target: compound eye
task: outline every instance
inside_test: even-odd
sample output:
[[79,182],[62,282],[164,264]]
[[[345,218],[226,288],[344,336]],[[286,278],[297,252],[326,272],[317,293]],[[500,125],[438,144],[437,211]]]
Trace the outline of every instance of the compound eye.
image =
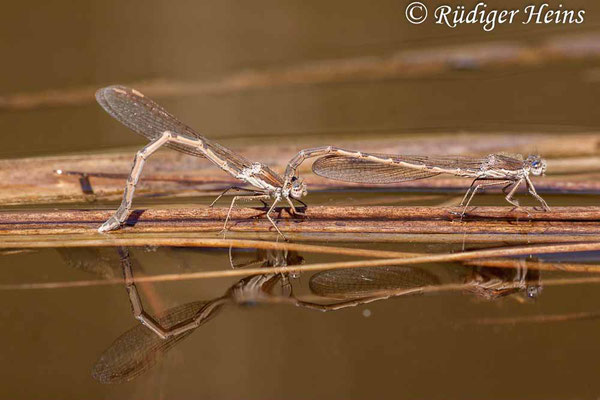
[[536,168],[540,166],[540,162],[538,161],[534,161],[532,164],[533,167]]

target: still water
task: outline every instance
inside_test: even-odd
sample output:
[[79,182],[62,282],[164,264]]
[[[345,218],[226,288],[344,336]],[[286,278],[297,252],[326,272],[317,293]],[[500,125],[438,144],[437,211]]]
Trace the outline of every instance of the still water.
[[[128,271],[137,277],[297,265],[356,260],[344,255],[234,248],[107,247],[12,250],[0,254],[1,285],[96,280],[89,286],[0,290],[2,398],[284,398],[297,399],[314,398],[475,398],[480,399],[597,398],[600,320],[595,318],[600,297],[596,283],[548,284],[564,278],[586,277],[565,272],[482,268],[457,262],[381,268],[377,270],[340,270],[288,275],[276,274],[135,284],[146,314],[167,328],[194,328],[163,341],[135,319],[123,274]],[[464,45],[507,44],[539,48],[557,38],[598,34],[598,2],[571,1],[569,6],[586,8],[586,23],[579,26],[503,26],[488,34],[473,26],[450,30],[431,25],[411,26],[402,19],[406,2],[288,2],[227,0],[216,3],[188,2],[174,5],[156,1],[125,3],[113,1],[30,5],[18,2],[7,7],[0,25],[0,52],[6,60],[0,79],[0,104],[18,94],[48,96],[47,91],[91,90],[111,84],[151,81],[210,83],[248,71],[280,71],[342,61],[351,66],[366,60],[390,60],[396,52],[417,51],[415,58]],[[209,137],[239,149],[265,141],[294,146],[335,144],[342,139],[374,139],[433,133],[506,133],[517,140],[521,132],[570,134],[596,131],[600,124],[597,102],[600,92],[597,41],[591,40],[581,56],[539,52],[511,63],[450,63],[435,71],[326,81],[319,84],[295,82],[213,94],[175,94],[158,99],[167,109]],[[28,109],[0,109],[1,158],[11,158],[105,151],[144,144],[144,140],[113,121],[94,103],[91,94],[69,104],[36,106]],[[307,200],[310,205],[435,205],[447,200],[434,193],[387,191],[339,191],[312,191]],[[502,243],[374,242],[357,240],[314,244],[432,254],[506,245]],[[553,206],[597,206],[597,194],[541,194]],[[206,206],[208,198],[195,199],[148,198],[136,200],[133,207]],[[544,261],[598,264],[600,253],[592,252],[539,257]],[[116,208],[116,201],[90,204],[28,204],[22,208]],[[476,205],[502,205],[500,195],[478,197]],[[489,2],[491,6],[521,6],[520,1]],[[197,315],[197,327],[188,324]]]
[[[519,271],[476,267],[450,263],[308,273],[295,276],[272,274],[244,278],[206,279],[136,285],[145,312],[165,327],[184,326],[196,314],[200,326],[164,341],[134,319],[125,283],[120,281],[125,267],[136,277],[149,275],[278,266],[351,260],[344,256],[260,250],[144,247],[118,248],[44,249],[0,256],[5,283],[66,282],[96,279],[101,281],[117,278],[113,286],[0,291],[4,306],[0,314],[6,346],[1,356],[11,378],[3,381],[3,395],[18,393],[29,398],[62,396],[66,386],[73,397],[186,397],[192,393],[217,398],[303,398],[317,396],[340,398],[389,397],[460,397],[466,390],[477,398],[567,396],[576,387],[579,394],[589,395],[597,391],[595,376],[598,322],[596,317],[597,284],[544,286],[544,282],[572,276],[564,272]],[[461,245],[379,244],[362,247],[401,251],[434,252],[460,251]],[[455,284],[446,291],[412,294],[411,289]],[[576,261],[598,263],[598,253],[581,253]],[[546,261],[574,261],[573,255],[546,256]],[[352,248],[353,243],[329,243]],[[564,321],[582,313],[587,316]],[[545,323],[533,319],[544,315]],[[556,315],[563,321],[547,320]]]

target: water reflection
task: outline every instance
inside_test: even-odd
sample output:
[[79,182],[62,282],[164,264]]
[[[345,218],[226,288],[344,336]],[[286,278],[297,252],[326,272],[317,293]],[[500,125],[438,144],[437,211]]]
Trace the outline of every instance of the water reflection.
[[110,279],[115,278],[121,275],[121,267],[119,263],[119,257],[117,252],[110,248],[94,247],[85,247],[81,248],[57,248],[56,250],[63,260],[69,267],[89,273],[105,279]]
[[59,250],[68,265],[107,278],[113,277],[122,272],[134,316],[141,324],[123,333],[100,355],[92,370],[93,377],[101,383],[119,383],[133,380],[155,366],[174,346],[208,321],[218,316],[224,305],[244,306],[252,304],[285,304],[317,311],[334,311],[382,300],[423,293],[432,288],[441,288],[450,285],[453,291],[461,291],[485,300],[493,300],[510,295],[518,299],[534,298],[541,292],[541,280],[539,271],[524,268],[512,269],[457,265],[451,268],[446,265],[439,273],[435,268],[408,266],[327,270],[316,273],[308,278],[310,294],[295,295],[294,288],[300,285],[296,276],[290,274],[268,273],[269,268],[299,265],[304,262],[303,257],[295,251],[272,250],[256,250],[250,253],[229,251],[229,262],[233,268],[242,268],[258,264],[265,269],[265,273],[246,277],[229,286],[222,295],[211,299],[194,301],[167,310],[155,316],[146,313],[134,279],[134,271],[139,272],[141,268],[130,255],[127,248],[97,249]]
[[392,290],[417,288],[427,286],[437,285],[441,283],[439,278],[431,272],[420,268],[408,266],[398,266],[396,267],[386,267],[331,270],[320,272],[313,275],[309,282],[311,292],[320,296],[337,299],[346,299],[367,296],[376,292]]
[[468,290],[481,298],[488,300],[494,300],[502,297],[511,296],[519,301],[536,299],[541,293],[543,288],[541,280],[541,275],[539,270],[529,269],[524,265],[516,269],[473,266],[466,280],[471,285]]
[[[382,294],[387,291],[397,295],[399,290],[404,290],[403,294],[420,293],[422,288],[442,285],[440,278],[428,270],[411,266],[397,266],[393,267],[362,268],[343,270],[334,270],[319,272],[312,276],[310,280],[310,288],[312,292],[320,296],[338,299],[346,299],[372,295],[376,293]],[[473,266],[465,266],[458,270],[453,271],[455,275],[453,282],[463,282],[462,288],[468,293],[474,294],[479,298],[485,300],[493,300],[503,297],[511,296],[518,301],[537,298],[543,289],[539,270],[529,269],[524,264],[515,269]]]
[[[117,383],[129,381],[142,374],[152,367],[176,344],[188,336],[196,329],[215,317],[225,304],[248,304],[259,300],[264,297],[274,296],[273,293],[278,285],[291,296],[291,286],[286,275],[279,274],[266,274],[244,278],[233,285],[221,296],[210,300],[187,303],[167,310],[154,318],[145,312],[135,284],[131,258],[126,248],[118,248],[125,283],[134,315],[142,324],[129,330],[115,340],[112,344],[99,358],[92,370],[93,377],[103,383]],[[293,252],[284,252],[258,251],[257,259],[242,264],[246,266],[259,262],[265,268],[301,264],[302,258]],[[231,257],[232,267],[239,267]]]

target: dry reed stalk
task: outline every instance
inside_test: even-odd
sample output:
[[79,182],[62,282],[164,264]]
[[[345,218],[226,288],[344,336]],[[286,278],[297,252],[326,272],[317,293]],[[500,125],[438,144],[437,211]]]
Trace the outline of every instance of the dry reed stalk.
[[[308,207],[306,218],[293,218],[286,209],[279,209],[278,226],[286,233],[374,233],[397,234],[451,234],[468,236],[472,234],[489,235],[560,235],[572,237],[579,236],[579,240],[590,240],[600,234],[600,207],[556,207],[547,213],[529,208],[511,211],[510,207],[472,207],[462,221],[457,215],[462,209],[458,208],[404,207]],[[112,210],[23,210],[0,212],[0,238],[5,235],[90,234],[111,215]],[[227,212],[227,208],[161,209],[133,210],[127,222],[127,226],[116,232],[96,236],[97,240],[111,240],[129,232],[146,233],[220,232]],[[272,232],[273,228],[263,216],[264,209],[244,208],[233,210],[228,228],[231,232]]]
[[[538,151],[546,157],[562,157],[549,160],[549,171],[560,175],[536,179],[536,186],[541,192],[600,193],[600,172],[600,159],[597,154],[600,147],[600,134],[568,135],[545,134],[495,135],[474,133],[458,135],[446,135],[434,134],[427,137],[402,134],[392,139],[374,139],[369,134],[370,140],[348,140],[335,143],[342,147],[369,152],[380,152],[420,154],[446,154],[448,148],[453,148],[453,154],[484,154],[501,151],[516,152],[531,152]],[[122,195],[125,180],[130,169],[135,149],[126,152],[0,160],[0,205],[87,202],[101,200],[118,200]],[[166,151],[155,154],[148,162],[136,193],[136,197],[156,195],[178,197],[212,195],[217,191],[239,182],[221,171],[208,162],[172,151]],[[279,144],[271,142],[245,146],[242,153],[250,159],[263,161],[277,170],[283,170],[291,157],[302,147],[325,144],[318,142],[308,142],[301,145]],[[439,192],[462,191],[470,184],[465,179],[448,176],[393,185],[386,185],[384,189],[435,190]],[[342,184],[315,176],[310,171],[310,163],[306,163],[300,170],[311,190],[347,187],[353,190],[379,187],[375,185]],[[55,170],[68,171],[75,174],[55,174]]]
[[[98,236],[94,233],[56,234],[37,233],[33,235],[0,235],[0,249],[25,249],[126,246],[140,247],[149,246],[155,247],[166,246],[205,247],[206,240],[272,240],[276,238],[276,234],[265,232],[229,232],[226,239],[216,239],[219,235],[213,232],[196,232],[136,233],[128,231],[107,238]],[[470,234],[466,235],[461,233],[451,234],[433,234],[365,233],[288,233],[287,237],[295,242],[306,242],[337,243],[350,242],[371,244],[376,243],[409,243],[450,244],[466,246],[485,245],[499,245],[570,243],[585,241],[600,241],[600,234],[579,235],[559,234],[554,235],[536,234]]]

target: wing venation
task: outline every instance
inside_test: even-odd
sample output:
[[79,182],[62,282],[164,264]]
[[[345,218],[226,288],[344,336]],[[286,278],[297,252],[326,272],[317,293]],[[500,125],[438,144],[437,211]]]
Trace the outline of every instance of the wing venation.
[[395,164],[387,164],[368,160],[336,155],[329,155],[317,159],[313,164],[312,168],[314,173],[325,178],[349,182],[360,183],[387,184],[422,179],[439,175],[439,172],[433,172],[427,169],[413,168]]

